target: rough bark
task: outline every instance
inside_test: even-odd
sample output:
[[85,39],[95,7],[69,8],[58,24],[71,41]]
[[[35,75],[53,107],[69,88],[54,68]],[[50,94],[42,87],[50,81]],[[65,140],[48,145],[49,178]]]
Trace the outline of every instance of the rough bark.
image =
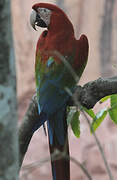
[[77,86],[79,87],[77,88],[73,97],[75,98],[72,98],[76,100],[83,106],[84,106],[89,109],[93,108],[96,103],[102,98],[109,95],[116,94],[117,94],[117,76],[110,78],[100,78],[94,81],[89,82],[82,87],[81,86]]
[[17,127],[16,102],[16,79],[15,74],[14,57],[14,53],[12,36],[11,23],[10,1],[11,0],[1,0],[0,3],[0,180],[16,180],[18,179],[17,175],[18,169],[18,150],[17,129],[16,131]]
[[28,108],[23,120],[23,121],[20,127],[19,128],[19,153],[20,151],[19,156],[19,162],[20,166],[21,166],[24,156],[26,152],[31,139],[33,134],[33,130],[36,125],[39,121],[38,106],[37,107],[36,95],[33,96]]

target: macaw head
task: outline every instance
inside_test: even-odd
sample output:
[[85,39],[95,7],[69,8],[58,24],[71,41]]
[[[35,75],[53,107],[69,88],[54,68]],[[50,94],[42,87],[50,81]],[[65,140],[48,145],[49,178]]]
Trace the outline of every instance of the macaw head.
[[30,22],[32,27],[36,30],[36,26],[42,27],[43,28],[47,28],[49,30],[56,32],[62,30],[66,31],[70,31],[74,32],[72,24],[65,13],[59,8],[55,5],[48,3],[37,3],[32,6],[32,11],[30,17]]

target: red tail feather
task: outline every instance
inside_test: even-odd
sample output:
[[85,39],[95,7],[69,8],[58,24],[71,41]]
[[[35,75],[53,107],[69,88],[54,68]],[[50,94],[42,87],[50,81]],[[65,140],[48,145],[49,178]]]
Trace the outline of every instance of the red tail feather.
[[[70,180],[70,166],[69,153],[69,149],[68,140],[63,148],[63,146],[56,145],[54,140],[53,145],[50,145],[49,143],[50,152],[51,156],[51,160],[52,170],[53,180]],[[53,156],[56,150],[58,150],[60,153],[61,151],[60,155],[56,156],[57,157]],[[67,153],[66,154],[65,158],[64,156],[63,158],[62,153]]]

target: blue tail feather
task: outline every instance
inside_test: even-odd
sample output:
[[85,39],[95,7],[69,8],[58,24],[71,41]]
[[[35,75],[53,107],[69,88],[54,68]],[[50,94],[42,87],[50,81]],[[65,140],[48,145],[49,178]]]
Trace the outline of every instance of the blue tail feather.
[[55,112],[55,113],[48,117],[47,123],[48,127],[49,139],[51,146],[53,143],[53,136],[57,138],[56,139],[60,146],[61,145],[63,146],[65,143],[66,135],[65,131],[66,132],[65,130],[66,126],[66,107],[62,107],[64,108],[59,109],[59,111]]

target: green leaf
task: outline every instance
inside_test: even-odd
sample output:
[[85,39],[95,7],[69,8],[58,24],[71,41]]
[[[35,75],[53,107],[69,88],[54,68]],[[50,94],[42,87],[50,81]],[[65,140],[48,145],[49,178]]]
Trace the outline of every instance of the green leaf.
[[88,110],[87,108],[83,107],[83,109],[90,117],[94,119],[95,117],[96,119],[96,116],[92,109],[90,109]]
[[111,107],[108,111],[111,118],[114,123],[117,124],[117,94],[113,95],[112,94],[110,100],[111,106]]
[[80,123],[79,116],[80,114],[77,110],[73,115],[71,121],[71,127],[75,136],[78,138],[80,137]]
[[111,96],[106,96],[103,98],[98,102],[102,103],[109,99]]
[[76,111],[76,107],[68,107],[67,110],[68,114],[67,115],[67,125],[71,124],[72,119],[74,114]]
[[97,113],[95,118],[94,118],[92,123],[91,126],[91,131],[92,133],[95,132],[95,131],[100,125],[106,116],[108,111],[107,110],[105,107],[104,109],[103,109]]

